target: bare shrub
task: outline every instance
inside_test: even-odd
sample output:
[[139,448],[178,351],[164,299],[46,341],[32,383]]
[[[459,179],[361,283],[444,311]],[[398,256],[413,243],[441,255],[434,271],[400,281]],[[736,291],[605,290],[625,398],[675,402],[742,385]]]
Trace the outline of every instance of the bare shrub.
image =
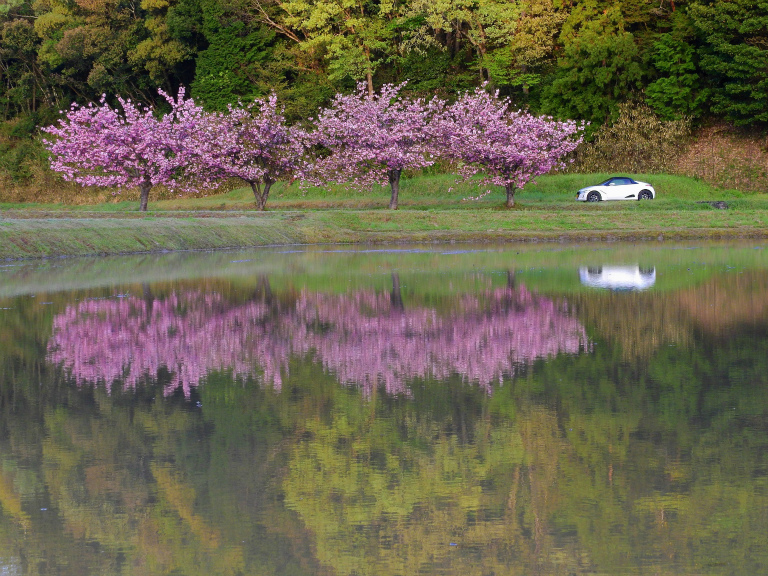
[[762,133],[740,130],[724,123],[707,126],[699,130],[685,152],[678,158],[675,172],[700,179],[720,187],[747,192],[766,192],[768,188],[768,143]]
[[676,164],[676,159],[683,151],[684,145],[690,133],[690,120],[686,118],[678,120],[666,121],[661,119],[645,104],[627,102],[620,105],[618,119],[611,125],[605,125],[598,129],[592,141],[583,143],[576,151],[574,161],[569,168],[568,172],[595,173],[600,172],[655,173],[671,172]]

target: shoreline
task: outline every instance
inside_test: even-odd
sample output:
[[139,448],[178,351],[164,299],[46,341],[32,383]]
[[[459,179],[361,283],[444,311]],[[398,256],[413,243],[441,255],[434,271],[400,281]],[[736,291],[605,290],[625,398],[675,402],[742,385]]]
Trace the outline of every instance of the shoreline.
[[[424,229],[423,223],[416,224],[406,210],[392,213],[382,211],[361,213],[376,226],[388,229],[364,229],[365,221],[357,222],[355,213],[344,226],[344,217],[336,218],[328,213],[275,211],[260,213],[185,212],[137,213],[117,216],[113,213],[67,215],[19,210],[0,215],[0,260],[10,261],[76,257],[166,253],[170,252],[243,249],[273,246],[344,244],[368,245],[434,243],[560,243],[665,242],[670,241],[768,239],[768,227],[758,225],[730,228],[722,226],[696,227],[644,226],[620,229],[569,229],[565,226],[532,228],[508,218],[505,229],[448,229],[450,222],[439,223],[441,213],[416,214],[421,219],[430,218],[437,229]],[[482,221],[484,226],[495,224],[489,218]]]

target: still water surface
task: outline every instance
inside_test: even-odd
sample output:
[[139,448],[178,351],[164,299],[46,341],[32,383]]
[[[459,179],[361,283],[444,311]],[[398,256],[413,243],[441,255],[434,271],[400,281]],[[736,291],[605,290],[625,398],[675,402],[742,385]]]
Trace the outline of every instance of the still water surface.
[[673,575],[766,574],[768,567],[768,248],[765,244],[649,244],[632,247],[435,247],[389,250],[285,249],[0,264],[0,574],[369,575]]

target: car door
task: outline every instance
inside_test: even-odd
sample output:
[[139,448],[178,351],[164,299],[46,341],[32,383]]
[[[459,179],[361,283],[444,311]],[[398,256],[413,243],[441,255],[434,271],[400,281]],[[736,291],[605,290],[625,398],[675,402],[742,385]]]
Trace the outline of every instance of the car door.
[[620,178],[613,178],[610,188],[611,199],[618,200],[637,198],[637,192],[638,194],[637,186],[631,178],[618,177]]
[[605,200],[616,200],[622,198],[622,191],[623,187],[621,183],[622,178],[612,178],[602,187],[605,192]]
[[640,189],[640,184],[629,178],[625,178],[626,183],[623,187],[623,199],[637,199]]

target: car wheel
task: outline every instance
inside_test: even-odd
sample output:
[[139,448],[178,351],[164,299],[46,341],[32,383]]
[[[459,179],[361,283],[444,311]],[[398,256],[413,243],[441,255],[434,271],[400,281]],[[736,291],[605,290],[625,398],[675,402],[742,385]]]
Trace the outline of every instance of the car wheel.
[[639,193],[638,200],[650,200],[654,199],[652,193],[648,190],[644,190]]
[[602,199],[599,193],[595,191],[591,191],[587,196],[587,201],[590,202],[598,202]]

